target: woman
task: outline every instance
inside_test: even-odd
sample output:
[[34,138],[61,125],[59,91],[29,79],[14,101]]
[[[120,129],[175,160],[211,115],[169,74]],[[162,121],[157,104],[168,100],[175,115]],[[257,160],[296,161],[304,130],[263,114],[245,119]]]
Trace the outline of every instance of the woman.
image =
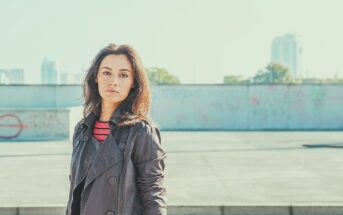
[[129,46],[125,45],[118,46],[111,44],[99,52],[95,58],[86,76],[83,89],[84,105],[83,118],[75,127],[73,138],[73,148],[70,171],[70,186],[69,199],[66,212],[67,215],[134,215],[139,214],[152,215],[167,214],[166,205],[166,190],[163,184],[166,153],[161,147],[161,139],[159,130],[148,115],[150,104],[150,91],[148,81],[141,61],[135,50]]

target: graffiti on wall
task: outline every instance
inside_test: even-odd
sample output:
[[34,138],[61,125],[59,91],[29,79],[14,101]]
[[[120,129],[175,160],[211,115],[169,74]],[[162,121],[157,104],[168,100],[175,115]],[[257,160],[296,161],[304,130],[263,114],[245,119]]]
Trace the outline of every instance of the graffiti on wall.
[[67,138],[69,134],[69,112],[66,110],[40,110],[34,109],[32,110],[18,110],[12,111],[12,110],[0,112],[0,141],[7,141],[12,139],[16,141],[19,140],[43,140],[60,139]]
[[0,115],[0,139],[9,139],[16,138],[20,135],[23,130],[27,128],[27,125],[23,124],[19,117],[14,114],[8,113],[9,114]]

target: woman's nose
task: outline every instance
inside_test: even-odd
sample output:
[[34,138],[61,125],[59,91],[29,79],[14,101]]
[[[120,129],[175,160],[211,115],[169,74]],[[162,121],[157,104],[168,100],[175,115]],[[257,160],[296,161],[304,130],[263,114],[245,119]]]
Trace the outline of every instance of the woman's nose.
[[118,85],[118,82],[119,78],[114,75],[110,78],[109,83],[109,84],[114,85]]

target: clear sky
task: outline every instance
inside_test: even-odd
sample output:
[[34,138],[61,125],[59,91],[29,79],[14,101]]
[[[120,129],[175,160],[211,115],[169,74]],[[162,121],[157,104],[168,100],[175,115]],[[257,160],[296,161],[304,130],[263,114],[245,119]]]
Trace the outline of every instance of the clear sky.
[[76,0],[72,1],[62,0],[1,0],[0,5],[0,24],[1,28],[0,51],[0,69],[25,68],[25,82],[30,83],[40,83],[40,67],[44,57],[56,62],[58,72],[78,72],[86,70],[91,60],[100,49],[111,42],[118,44],[126,43],[131,45],[139,52],[145,67],[157,66],[165,68],[178,77],[182,83],[223,83],[223,75],[241,75],[245,77],[253,76],[256,72],[270,62],[270,46],[273,38],[288,33],[294,33],[302,36],[304,68],[308,76],[321,77],[332,77],[336,73],[343,78],[343,12],[343,1],[339,0],[196,0],[100,0],[94,1]]

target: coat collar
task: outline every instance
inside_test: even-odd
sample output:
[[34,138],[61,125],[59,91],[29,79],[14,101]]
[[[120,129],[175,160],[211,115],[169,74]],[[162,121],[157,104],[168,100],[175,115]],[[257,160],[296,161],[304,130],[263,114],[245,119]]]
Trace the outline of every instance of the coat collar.
[[[122,113],[122,107],[119,105],[116,109],[112,115],[110,119],[110,123],[117,125],[120,122]],[[84,119],[82,124],[88,128],[93,126],[91,125],[93,125],[95,121],[98,117],[95,113],[92,112]]]

